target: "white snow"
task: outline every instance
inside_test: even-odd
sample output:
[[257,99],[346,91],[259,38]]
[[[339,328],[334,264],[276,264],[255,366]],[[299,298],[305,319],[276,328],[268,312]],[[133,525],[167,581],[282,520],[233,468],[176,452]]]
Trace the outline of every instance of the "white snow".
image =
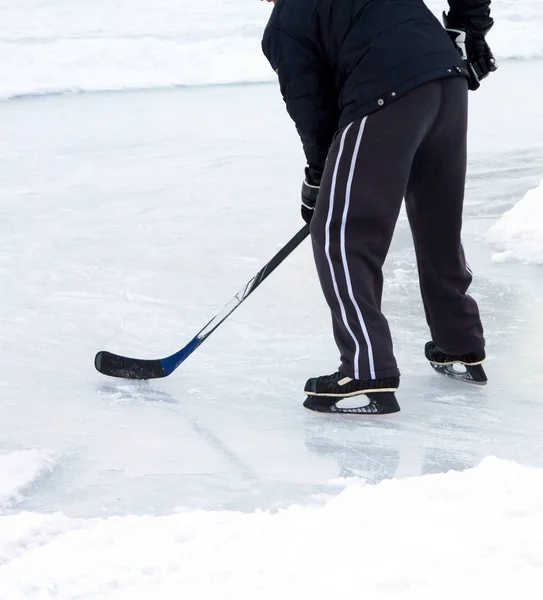
[[259,511],[253,513],[196,511],[162,517],[132,516],[70,521],[58,514],[41,515],[28,513],[0,518],[0,539],[8,532],[9,544],[2,546],[0,560],[0,597],[12,600],[135,600],[151,598],[205,600],[212,598],[300,599],[326,600],[332,596],[347,599],[366,597],[376,600],[399,598],[403,600],[475,598],[509,599],[515,597],[537,600],[543,585],[543,470],[524,467],[509,461],[486,459],[479,467],[460,473],[451,473],[383,482],[377,485],[352,485],[322,505],[292,506],[274,513]]
[[29,488],[42,476],[52,471],[56,463],[54,452],[48,451],[35,450],[25,450],[13,452],[6,454],[0,454],[0,510],[10,508],[24,499],[25,490]]
[[488,241],[493,242],[503,250],[493,255],[493,260],[500,262],[508,260],[516,260],[527,263],[536,264],[543,264],[543,180],[538,187],[527,192],[525,196],[509,210],[505,212],[501,218],[491,226],[485,236]]
[[[187,1],[175,3],[163,0],[155,6],[144,0],[135,3],[121,0],[102,6],[103,0],[88,6],[57,0],[53,5],[29,2],[15,9],[5,0],[0,5],[3,21],[0,31],[0,99],[56,93],[162,88],[182,86],[276,81],[276,76],[263,56],[260,47],[261,35],[272,6],[255,2],[242,4],[234,0],[197,3]],[[538,1],[520,4],[509,0],[492,5],[496,23],[488,38],[498,60],[543,58],[543,17]],[[428,5],[440,19],[444,2],[433,0]]]
[[11,98],[23,95],[37,95],[53,93],[159,88],[178,86],[275,81],[276,77],[260,50],[258,39],[236,36],[185,43],[169,39],[146,38],[62,39],[33,42],[0,42],[0,53],[3,59],[0,65],[0,99]]

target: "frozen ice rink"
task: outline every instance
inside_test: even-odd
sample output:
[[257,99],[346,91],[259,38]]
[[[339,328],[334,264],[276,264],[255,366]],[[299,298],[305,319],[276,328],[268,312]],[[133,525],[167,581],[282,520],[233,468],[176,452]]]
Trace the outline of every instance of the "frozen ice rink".
[[[93,369],[94,353],[102,349],[143,358],[163,357],[181,348],[300,227],[299,192],[303,161],[300,144],[271,75],[252,57],[243,69],[218,61],[228,47],[228,24],[244,12],[227,2],[215,19],[225,27],[216,41],[204,26],[178,44],[179,61],[206,47],[188,80],[149,81],[163,55],[172,57],[171,21],[149,22],[143,0],[137,1],[143,31],[123,31],[121,16],[108,25],[116,31],[119,73],[131,72],[130,43],[143,36],[149,71],[130,76],[121,88],[157,88],[117,91],[90,71],[84,88],[85,61],[62,65],[62,52],[94,52],[107,63],[108,39],[101,39],[91,10],[79,20],[56,1],[59,19],[73,32],[37,50],[38,24],[27,41],[19,27],[25,9],[38,20],[40,14],[36,0],[14,8],[5,0],[0,5],[7,15],[0,39],[13,63],[4,69],[0,127],[0,600],[107,599],[240,597],[358,597],[363,590],[373,599],[436,597],[448,569],[428,579],[413,565],[431,562],[430,545],[464,575],[450,588],[451,598],[486,592],[497,598],[512,598],[503,563],[525,576],[524,598],[536,598],[543,581],[543,501],[540,469],[543,465],[543,273],[543,49],[528,25],[543,14],[535,0],[520,34],[513,15],[499,42],[505,55],[498,70],[471,99],[469,172],[463,241],[475,278],[470,292],[478,300],[486,330],[488,386],[478,389],[437,376],[422,355],[428,333],[420,300],[410,232],[402,211],[385,271],[384,310],[391,324],[402,380],[398,397],[403,412],[386,420],[316,415],[301,408],[306,378],[336,370],[338,359],[307,240],[172,376],[160,381],[133,382],[104,378]],[[348,576],[337,589],[321,574],[313,580],[308,561],[298,566],[311,583],[304,589],[286,564],[306,553],[317,562],[343,544],[353,554],[343,566],[356,569],[357,542],[348,536],[351,522],[364,553],[372,553],[390,522],[385,542],[393,546],[422,530],[425,546],[396,551],[406,573],[354,587]],[[258,35],[269,11],[257,2],[248,10],[232,49],[243,57]],[[467,543],[480,552],[471,558],[480,573],[467,580],[465,565],[447,555]],[[65,84],[49,89],[37,76],[40,59]],[[251,548],[262,544],[289,552],[259,556],[263,567],[251,564]],[[146,36],[152,24],[166,32],[155,46]],[[464,526],[472,541],[454,539],[454,526]],[[41,27],[60,27],[51,14],[44,13]],[[509,49],[518,38],[526,44],[518,57]],[[206,580],[209,572],[223,578],[223,589]],[[499,511],[488,516],[485,507],[493,496]],[[401,519],[413,521],[409,533],[401,533]],[[446,520],[452,531],[432,535]],[[471,469],[425,479],[416,476]],[[195,578],[177,569],[184,560]],[[503,14],[509,17],[514,5],[504,1]],[[64,95],[67,90],[90,89],[89,93]],[[77,36],[86,37],[87,46],[76,46]],[[498,522],[500,536],[488,541]],[[367,531],[366,508],[374,522]],[[283,568],[284,582],[272,576]]]

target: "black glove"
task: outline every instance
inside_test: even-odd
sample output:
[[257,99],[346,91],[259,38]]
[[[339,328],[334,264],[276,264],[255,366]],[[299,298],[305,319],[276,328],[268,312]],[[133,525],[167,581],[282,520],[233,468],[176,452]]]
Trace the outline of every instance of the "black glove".
[[315,182],[310,176],[307,168],[306,168],[304,181],[302,185],[301,196],[301,214],[304,221],[309,225],[314,213],[315,206],[318,195],[319,194],[320,184]]
[[496,71],[497,67],[494,57],[485,39],[485,36],[492,26],[493,22],[484,29],[477,29],[460,23],[452,22],[449,18],[447,14],[443,13],[443,21],[448,34],[466,63],[469,74],[469,90],[477,90],[480,86],[480,81],[486,77],[491,72]]

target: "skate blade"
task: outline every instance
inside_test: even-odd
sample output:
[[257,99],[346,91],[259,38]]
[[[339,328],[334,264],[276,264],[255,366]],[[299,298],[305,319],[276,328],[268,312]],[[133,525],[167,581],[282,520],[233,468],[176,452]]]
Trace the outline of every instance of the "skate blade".
[[434,370],[440,374],[447,376],[455,380],[476,385],[486,385],[488,380],[485,372],[481,364],[462,364],[464,370],[458,370],[457,365],[461,363],[451,363],[443,364],[435,363],[430,361],[430,364]]
[[366,395],[367,400],[367,404],[350,407],[336,405],[346,398],[352,401],[353,396],[345,397],[337,397],[308,395],[303,406],[309,410],[323,414],[336,414],[377,417],[390,416],[400,411],[400,408],[393,392],[376,392]]

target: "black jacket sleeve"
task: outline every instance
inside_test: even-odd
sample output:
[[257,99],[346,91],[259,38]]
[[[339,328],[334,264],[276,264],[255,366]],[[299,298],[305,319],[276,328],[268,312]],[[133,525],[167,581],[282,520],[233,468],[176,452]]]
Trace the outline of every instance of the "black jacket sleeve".
[[468,27],[473,30],[478,32],[485,33],[493,26],[493,20],[490,16],[490,8],[491,0],[448,0],[450,10],[448,16],[450,25],[455,26],[461,26]]
[[292,35],[278,28],[267,28],[262,43],[263,52],[278,75],[282,95],[288,112],[295,124],[303,145],[304,151],[312,178],[319,183],[330,145],[338,126],[339,114],[338,104],[330,72],[323,63],[316,47],[310,39]]

